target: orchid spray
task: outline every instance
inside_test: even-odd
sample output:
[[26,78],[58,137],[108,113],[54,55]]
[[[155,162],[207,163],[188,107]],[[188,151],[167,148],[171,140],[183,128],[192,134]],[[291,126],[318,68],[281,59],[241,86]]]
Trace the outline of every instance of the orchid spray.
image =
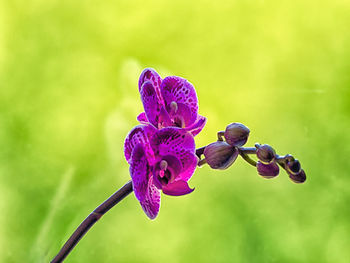
[[[191,193],[194,189],[189,186],[188,182],[194,173],[196,168],[207,164],[213,169],[226,169],[232,165],[239,155],[248,163],[256,168],[259,175],[267,179],[276,177],[279,173],[280,167],[286,171],[292,181],[296,183],[303,183],[306,179],[305,173],[301,166],[299,161],[289,154],[282,156],[278,155],[270,145],[265,144],[261,145],[257,143],[254,147],[243,147],[247,142],[250,131],[246,126],[240,123],[230,123],[225,130],[218,132],[216,141],[206,146],[196,149],[194,137],[201,132],[206,123],[206,118],[198,114],[198,99],[193,85],[185,79],[177,76],[170,76],[162,79],[154,69],[148,68],[141,73],[139,80],[139,90],[144,109],[145,110],[136,117],[140,124],[133,128],[126,137],[124,145],[124,156],[130,167],[131,181],[128,182],[92,212],[79,226],[67,241],[56,256],[51,262],[62,262],[79,241],[96,222],[108,211],[133,191],[143,210],[150,219],[156,218],[159,212],[161,199],[161,192],[166,195],[179,196]],[[256,158],[251,158],[254,154]]]

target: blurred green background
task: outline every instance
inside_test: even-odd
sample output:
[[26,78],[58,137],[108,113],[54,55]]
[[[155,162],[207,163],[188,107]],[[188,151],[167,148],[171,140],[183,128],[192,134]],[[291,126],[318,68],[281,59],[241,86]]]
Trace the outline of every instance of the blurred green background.
[[148,219],[132,194],[98,222],[67,259],[67,262],[241,262],[350,262],[350,144],[350,2],[345,0],[304,1],[254,0],[218,1],[57,1],[53,0],[11,1],[1,0],[0,8],[0,262],[49,262],[80,222],[99,204],[129,179],[128,167],[123,157],[123,142],[127,133],[136,123],[136,116],[142,109],[137,86],[138,77],[144,67],[154,67],[162,76],[175,75],[185,77],[195,85],[200,103],[200,113],[208,118],[206,128],[196,138],[197,145],[202,146],[215,140],[217,131],[224,129],[230,122],[242,122],[251,128],[250,147],[256,142],[272,144],[279,154],[291,153],[300,159],[308,177],[304,185],[293,184],[285,173],[271,181],[260,178],[254,169],[240,159],[227,171],[216,171],[205,167],[197,170],[189,184],[197,189],[192,194],[182,197],[163,196],[160,214],[154,222]]

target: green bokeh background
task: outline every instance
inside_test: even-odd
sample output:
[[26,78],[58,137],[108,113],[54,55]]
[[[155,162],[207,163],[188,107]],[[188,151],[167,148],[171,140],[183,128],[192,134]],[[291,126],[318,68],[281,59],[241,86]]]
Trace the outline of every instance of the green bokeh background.
[[142,109],[137,86],[138,76],[144,67],[153,67],[163,75],[180,75],[195,84],[200,102],[200,113],[208,118],[207,126],[196,138],[197,145],[202,146],[215,140],[216,133],[232,122],[242,122],[251,128],[250,147],[256,142],[272,144],[280,154],[291,153],[300,159],[309,177],[304,185],[293,184],[285,173],[272,180],[261,179],[254,169],[240,159],[227,171],[215,171],[205,167],[197,170],[189,184],[197,189],[192,194],[182,197],[163,196],[160,214],[154,222],[147,218],[132,194],[98,222],[67,259],[67,262],[241,262],[350,262],[350,144],[350,0],[306,0],[166,1],[59,1],[53,0],[11,1],[1,0],[0,8],[0,262],[49,262],[78,224],[99,204],[129,179],[128,167],[123,157],[123,140],[130,129],[137,123],[135,118]]

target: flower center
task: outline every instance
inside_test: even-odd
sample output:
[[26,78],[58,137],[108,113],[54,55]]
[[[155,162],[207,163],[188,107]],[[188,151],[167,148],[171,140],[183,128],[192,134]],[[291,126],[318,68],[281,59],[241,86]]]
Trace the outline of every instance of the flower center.
[[168,170],[168,162],[165,160],[161,160],[159,164],[159,169],[158,179],[162,185],[164,185],[168,184],[168,183],[171,178],[171,172],[172,171]]
[[165,170],[167,169],[168,165],[167,161],[163,160],[160,162],[160,169],[164,171]]
[[170,104],[170,109],[172,113],[176,113],[178,109],[178,106],[176,102],[174,101],[173,100]]
[[180,161],[177,157],[170,155],[166,155],[161,157],[159,161],[157,162],[153,168],[153,181],[157,187],[159,189],[163,189],[162,188],[175,180],[177,175],[181,172],[182,166],[181,162]]

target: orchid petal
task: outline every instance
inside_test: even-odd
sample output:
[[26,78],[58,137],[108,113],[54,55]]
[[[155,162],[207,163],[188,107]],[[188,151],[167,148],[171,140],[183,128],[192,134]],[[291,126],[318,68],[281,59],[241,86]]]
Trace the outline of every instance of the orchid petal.
[[186,128],[186,130],[192,134],[194,136],[201,132],[201,131],[204,127],[206,123],[206,118],[200,115],[198,115],[197,119],[191,126]]
[[125,157],[128,163],[130,164],[131,162],[131,158],[132,152],[136,145],[139,144],[143,145],[144,148],[148,157],[150,157],[150,160],[154,159],[153,151],[152,150],[149,143],[149,139],[156,131],[156,130],[153,126],[149,125],[138,125],[130,131],[125,140],[124,145],[124,151]]
[[160,192],[154,184],[153,182],[153,178],[154,177],[150,176],[148,183],[147,193],[144,200],[139,202],[141,205],[143,209],[147,216],[151,219],[155,219],[158,214],[160,206]]
[[166,106],[168,111],[170,110],[170,105],[173,101],[177,103],[182,103],[189,107],[191,112],[191,124],[196,120],[198,112],[198,102],[196,92],[192,84],[185,79],[180,77],[174,76],[169,76],[164,79],[161,84],[160,90]]
[[196,155],[190,152],[186,152],[182,154],[182,158],[180,160],[182,164],[183,168],[180,174],[178,174],[177,178],[174,180],[179,180],[188,181],[192,176],[196,168],[198,163],[198,159]]
[[198,160],[195,154],[195,146],[193,136],[187,132],[183,129],[173,127],[169,127],[160,130],[155,133],[150,140],[151,146],[155,156],[163,156],[172,155],[176,157],[181,163],[182,169],[180,174],[176,174],[176,178],[173,180],[189,180],[196,168]]
[[140,113],[137,117],[137,121],[138,121],[142,124],[148,124],[148,120],[146,116],[145,112]]
[[146,116],[150,123],[156,127],[158,127],[160,112],[161,114],[161,109],[162,105],[160,103],[153,85],[150,81],[146,81],[142,86],[140,94],[141,94],[141,100],[142,100]]
[[158,73],[155,70],[151,68],[147,68],[145,69],[144,69],[140,76],[139,81],[139,90],[141,93],[142,88],[142,85],[147,81],[151,82],[154,88],[157,95],[157,98],[161,101],[162,101],[160,93],[160,87],[162,80]]
[[[153,170],[153,181],[157,187],[158,189],[162,189],[163,185],[170,183],[176,180],[177,180],[177,175],[181,173],[183,167],[181,161],[176,157],[172,155],[167,155],[161,157],[155,166]],[[166,176],[164,172],[166,172],[160,167],[161,161],[165,161],[167,166],[166,167],[165,171],[166,170],[170,173],[171,177]],[[160,173],[163,172],[163,175]]]
[[168,113],[165,109],[164,106],[161,106],[158,120],[158,125],[157,127],[159,128],[172,126],[172,122]]
[[144,148],[142,144],[137,144],[134,148],[132,152],[131,162],[129,170],[130,170],[130,174],[132,179],[134,192],[136,197],[140,202],[144,200],[146,196],[148,187],[148,176],[150,172],[150,168],[147,161]]
[[169,184],[163,187],[162,190],[164,194],[175,196],[185,195],[190,193],[194,191],[194,189],[191,189],[186,181],[176,181],[174,182]]
[[182,161],[184,154],[188,151],[194,154],[195,150],[195,145],[194,140],[192,135],[187,132],[183,129],[178,128],[174,127],[168,127],[157,131],[150,139],[150,143],[156,157],[157,156],[173,155]]
[[188,127],[192,122],[191,123],[192,119],[191,110],[186,104],[182,103],[177,103],[177,107],[176,111],[170,110],[169,114],[175,125],[176,126],[181,128]]

